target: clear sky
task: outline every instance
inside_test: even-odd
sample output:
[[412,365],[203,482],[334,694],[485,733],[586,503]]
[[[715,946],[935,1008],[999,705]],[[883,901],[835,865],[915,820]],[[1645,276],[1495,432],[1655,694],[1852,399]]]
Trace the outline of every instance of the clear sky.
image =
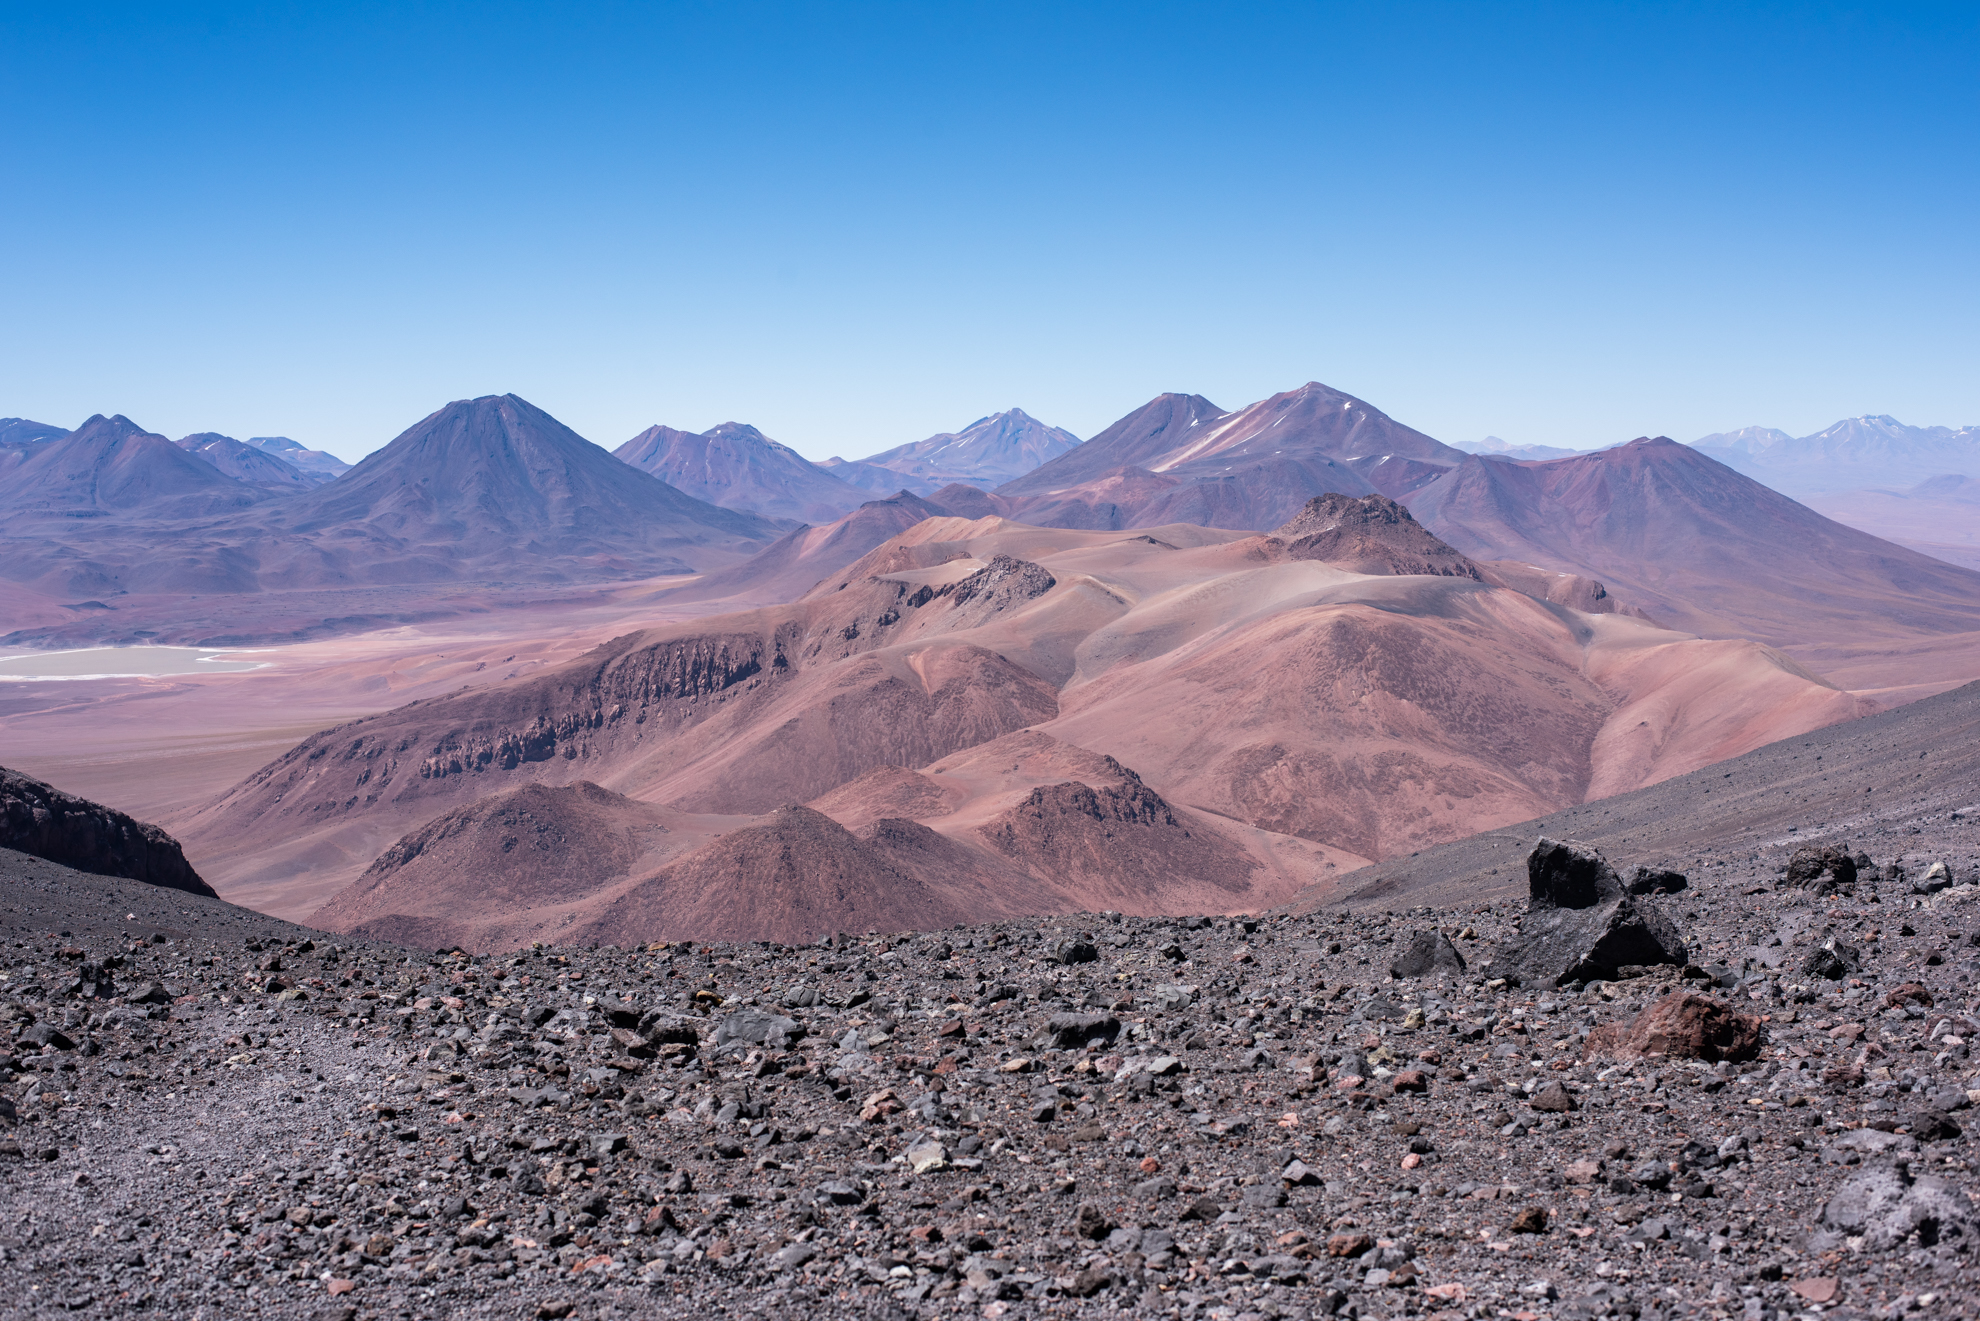
[[282,433],[355,459],[451,398],[516,391],[607,446],[656,421],[693,429],[746,420],[813,457],[863,455],[1015,405],[1086,437],[1164,389],[1202,393],[1228,408],[1318,378],[1441,438],[1591,447],[1650,432],[1684,438],[1756,422],[1803,434],[1859,412],[1958,426],[1980,418],[1980,5],[1967,4],[935,5],[75,5],[8,2],[0,19],[0,412],[73,426],[92,412],[123,412],[157,432]]

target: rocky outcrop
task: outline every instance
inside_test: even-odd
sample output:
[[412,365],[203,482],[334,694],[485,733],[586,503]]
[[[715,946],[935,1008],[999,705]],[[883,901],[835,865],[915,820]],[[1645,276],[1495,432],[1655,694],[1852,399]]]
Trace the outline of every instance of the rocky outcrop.
[[68,794],[30,777],[0,766],[0,845],[94,874],[121,877],[210,897],[218,897],[187,861],[178,842],[159,827],[138,821],[121,812]]
[[1373,494],[1358,498],[1330,492],[1312,499],[1294,518],[1276,530],[1275,536],[1286,541],[1289,558],[1337,563],[1364,573],[1406,575],[1427,574],[1485,580],[1478,566],[1417,523],[1407,508],[1383,495]]
[[1615,871],[1593,848],[1542,837],[1528,857],[1529,906],[1517,937],[1496,954],[1490,966],[1493,975],[1516,974],[1522,981],[1559,983],[1614,979],[1621,967],[1686,963],[1688,951],[1676,927],[1648,896],[1631,894]]
[[1607,1056],[1632,1059],[1654,1054],[1679,1059],[1743,1061],[1755,1058],[1765,1041],[1764,1032],[1759,1018],[1738,1013],[1721,1001],[1687,991],[1676,991],[1648,1005],[1629,1023],[1602,1024],[1592,1029],[1584,1045],[1584,1057]]

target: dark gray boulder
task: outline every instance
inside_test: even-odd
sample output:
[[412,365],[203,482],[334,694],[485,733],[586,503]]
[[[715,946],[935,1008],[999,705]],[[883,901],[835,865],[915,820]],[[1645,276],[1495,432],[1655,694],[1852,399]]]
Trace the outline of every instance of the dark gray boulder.
[[218,896],[188,863],[178,842],[157,826],[140,822],[120,811],[70,795],[31,777],[0,767],[0,845],[91,874],[120,877],[210,897]]
[[1631,895],[1664,895],[1680,893],[1688,889],[1688,879],[1685,874],[1672,870],[1638,866],[1626,887]]
[[1441,931],[1433,929],[1415,932],[1408,947],[1391,965],[1390,976],[1396,979],[1415,979],[1440,976],[1455,977],[1466,972],[1466,964],[1461,954]]
[[1840,980],[1856,971],[1861,961],[1859,949],[1831,934],[1808,955],[1803,964],[1803,972],[1830,980]]
[[1093,1012],[1055,1013],[1048,1022],[1044,1039],[1062,1049],[1077,1049],[1094,1040],[1112,1042],[1119,1033],[1121,1025],[1118,1018],[1110,1014]]
[[1853,856],[1843,849],[1832,846],[1812,846],[1799,849],[1791,856],[1785,879],[1791,885],[1815,889],[1818,895],[1853,886],[1858,876],[1859,866]]
[[1529,857],[1529,906],[1517,936],[1495,954],[1488,971],[1494,976],[1517,975],[1523,983],[1613,980],[1624,966],[1685,965],[1689,953],[1676,926],[1648,895],[1634,895],[1600,853],[1583,845],[1541,837]]

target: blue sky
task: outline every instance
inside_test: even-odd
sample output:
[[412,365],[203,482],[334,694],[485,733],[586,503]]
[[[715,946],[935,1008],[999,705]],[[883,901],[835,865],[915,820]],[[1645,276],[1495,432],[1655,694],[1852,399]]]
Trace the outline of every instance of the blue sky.
[[1588,447],[1655,432],[1683,438],[1757,422],[1805,434],[1856,412],[1888,412],[1913,423],[1980,423],[1980,7],[1965,5],[676,5],[80,6],[0,5],[0,413],[73,425],[92,412],[123,412],[156,431],[289,435],[355,459],[451,398],[514,390],[608,446],[655,421],[694,429],[746,420],[813,457],[867,454],[1014,405],[1087,436],[1163,389],[1203,393],[1227,408],[1318,378],[1437,436]]

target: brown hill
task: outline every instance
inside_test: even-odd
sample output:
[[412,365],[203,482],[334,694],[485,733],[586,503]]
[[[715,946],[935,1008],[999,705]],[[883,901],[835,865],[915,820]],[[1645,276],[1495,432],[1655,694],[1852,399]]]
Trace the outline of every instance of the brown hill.
[[704,576],[681,586],[662,589],[653,599],[673,603],[691,601],[734,601],[738,606],[779,603],[798,599],[823,580],[843,570],[889,540],[926,519],[946,516],[949,510],[902,490],[885,499],[865,501],[848,514],[822,526],[802,526],[785,534],[745,562]]
[[[959,845],[996,855],[978,830],[1046,788],[1040,806],[1106,821],[1105,788],[1129,792],[1100,759],[1132,767],[1190,834],[1214,830],[1252,861],[1252,906],[1325,869],[1391,855],[1680,773],[1785,734],[1860,715],[1867,707],[1758,644],[1689,638],[1619,614],[1584,613],[1551,598],[1564,579],[1532,569],[1533,594],[1463,576],[1364,572],[1289,555],[1282,540],[1176,525],[1133,535],[942,517],[921,522],[789,604],[629,634],[555,670],[390,711],[316,735],[196,815],[183,830],[203,868],[271,912],[310,912],[364,870],[394,840],[441,814],[523,784],[586,781],[681,812],[747,815],[816,800],[858,825],[911,816]],[[1119,875],[1029,863],[1021,850],[998,863],[1065,890],[1070,908],[1127,905]],[[933,779],[946,812],[929,813],[901,774]],[[1244,867],[1209,868],[1193,902],[1210,907],[1216,881]],[[1092,790],[1100,819],[1073,802],[1071,782]],[[883,769],[893,781],[883,794],[853,787]],[[1019,730],[1053,752],[1011,749]],[[1182,848],[1172,838],[1141,857]]]
[[727,422],[698,435],[658,425],[646,429],[613,452],[616,457],[695,498],[722,507],[767,517],[815,524],[829,522],[853,510],[869,496],[747,424]]
[[67,794],[31,777],[0,767],[0,847],[38,856],[80,871],[123,878],[209,897],[218,897],[187,861],[179,843],[157,826],[137,821],[122,812]]
[[721,822],[700,821],[613,793],[585,780],[565,786],[531,785],[490,796],[439,816],[387,848],[358,879],[309,917],[309,925],[432,948],[455,945],[486,949],[512,932],[511,944],[563,933],[572,903],[704,842]]
[[[1795,848],[1829,844],[1888,860],[1916,848],[1917,821],[1957,821],[1980,807],[1980,682],[1898,708],[1771,742],[1731,759],[1630,792],[1597,799],[1334,877],[1299,896],[1291,908],[1304,912],[1340,903],[1352,908],[1402,909],[1415,904],[1488,903],[1526,895],[1526,855],[1539,835],[1586,842],[1626,872],[1639,865],[1688,871],[1702,851],[1726,856],[1780,856]],[[1911,863],[1915,880],[1933,859]]]
[[573,929],[575,940],[623,944],[656,939],[771,940],[794,945],[839,932],[935,930],[960,922],[976,911],[1005,917],[1024,911],[1023,897],[982,882],[980,866],[955,869],[957,850],[933,832],[905,821],[886,818],[857,836],[814,809],[792,805],[776,811],[762,822],[730,833],[604,902],[596,914]]

